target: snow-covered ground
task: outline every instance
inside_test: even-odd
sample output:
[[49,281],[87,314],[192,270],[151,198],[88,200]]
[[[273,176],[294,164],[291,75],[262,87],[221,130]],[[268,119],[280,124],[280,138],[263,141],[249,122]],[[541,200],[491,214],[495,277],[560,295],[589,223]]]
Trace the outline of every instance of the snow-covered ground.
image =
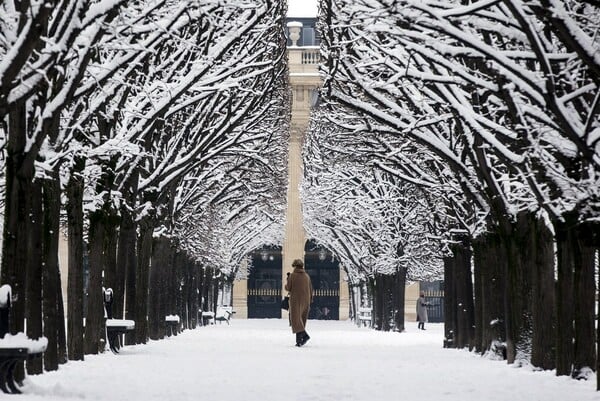
[[185,401],[190,400],[225,401],[366,400],[433,401],[583,401],[600,400],[593,381],[581,382],[554,376],[553,372],[537,372],[527,368],[516,368],[463,351],[442,349],[442,324],[427,324],[427,331],[418,331],[413,325],[404,333],[384,333],[354,326],[349,322],[325,321],[309,321],[307,329],[312,338],[304,348],[294,347],[294,338],[284,320],[234,320],[229,325],[221,324],[187,331],[175,337],[139,346],[126,346],[119,355],[107,354],[86,357],[85,362],[70,362],[55,372],[26,378],[22,396],[15,396],[15,400],[36,400]]

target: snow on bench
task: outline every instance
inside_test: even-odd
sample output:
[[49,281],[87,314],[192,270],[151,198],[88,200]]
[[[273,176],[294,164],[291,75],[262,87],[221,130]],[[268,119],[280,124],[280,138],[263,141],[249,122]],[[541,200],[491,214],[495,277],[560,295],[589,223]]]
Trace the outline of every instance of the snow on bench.
[[202,321],[202,325],[213,324],[215,324],[215,313],[211,311],[204,311],[200,310]]
[[359,325],[366,327],[371,327],[372,323],[372,309],[370,308],[364,307],[360,307],[358,312],[358,319]]
[[177,315],[169,315],[165,317],[166,331],[167,336],[175,335],[176,336],[178,332],[178,328],[180,321],[180,317]]
[[14,335],[8,333],[10,312],[12,297],[11,287],[7,285],[0,286],[0,389],[5,393],[17,394],[22,392],[18,388],[14,378],[14,370],[19,362],[41,357],[47,348],[48,342],[47,338],[43,337],[39,339],[30,339],[26,334],[21,332]]
[[113,296],[113,292],[111,288],[107,288],[103,290],[103,294],[106,319],[106,333],[109,346],[110,349],[113,353],[118,354],[123,342],[121,338],[124,334],[135,330],[135,323],[133,320],[117,319],[112,318],[113,314],[112,312]]
[[232,315],[235,313],[232,306],[219,306],[217,309],[216,315],[215,316],[215,320],[221,322],[226,320],[227,324],[231,323],[229,321]]

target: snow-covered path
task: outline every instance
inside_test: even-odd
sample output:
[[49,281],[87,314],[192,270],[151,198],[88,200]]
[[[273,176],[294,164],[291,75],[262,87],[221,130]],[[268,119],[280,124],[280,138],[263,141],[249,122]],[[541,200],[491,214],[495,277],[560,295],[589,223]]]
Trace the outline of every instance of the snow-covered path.
[[85,362],[70,362],[58,371],[28,378],[19,400],[41,400],[182,401],[235,401],[355,400],[448,401],[585,401],[600,400],[593,381],[579,382],[566,378],[556,378],[552,372],[535,372],[526,368],[513,368],[500,361],[492,361],[467,352],[441,348],[443,325],[429,324],[424,332],[410,326],[406,333],[383,333],[355,327],[349,322],[308,321],[308,330],[312,337],[304,348],[295,348],[293,336],[284,320],[232,320],[231,325],[221,324],[187,331],[177,336],[140,346],[126,346],[120,355],[105,354],[86,358]]

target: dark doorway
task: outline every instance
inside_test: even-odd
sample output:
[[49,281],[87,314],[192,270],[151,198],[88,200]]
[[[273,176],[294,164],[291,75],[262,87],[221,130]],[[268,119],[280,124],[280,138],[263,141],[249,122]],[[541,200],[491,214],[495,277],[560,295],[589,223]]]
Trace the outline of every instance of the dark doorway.
[[420,290],[424,292],[426,302],[430,305],[428,308],[428,321],[434,323],[444,323],[444,281],[420,281]]
[[248,318],[281,318],[281,308],[282,268],[282,256],[280,247],[265,247],[252,253],[252,264],[248,280],[248,292],[247,296],[248,312]]
[[310,310],[309,319],[330,320],[339,320],[339,293],[340,285],[339,280],[340,276],[339,263],[327,249],[316,245],[313,241],[307,241],[305,248],[305,269],[310,276],[313,286],[313,303]]

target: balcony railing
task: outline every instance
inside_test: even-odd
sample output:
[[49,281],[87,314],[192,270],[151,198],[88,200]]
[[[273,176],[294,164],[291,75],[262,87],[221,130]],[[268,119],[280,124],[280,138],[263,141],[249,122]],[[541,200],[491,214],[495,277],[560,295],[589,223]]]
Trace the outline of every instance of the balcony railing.
[[315,48],[310,48],[308,49],[302,49],[301,63],[304,64],[313,64],[315,65],[320,63],[321,57],[319,48],[313,49]]
[[291,72],[311,72],[317,73],[317,66],[321,61],[320,50],[318,46],[309,46],[299,47],[292,46],[288,47],[289,63]]

